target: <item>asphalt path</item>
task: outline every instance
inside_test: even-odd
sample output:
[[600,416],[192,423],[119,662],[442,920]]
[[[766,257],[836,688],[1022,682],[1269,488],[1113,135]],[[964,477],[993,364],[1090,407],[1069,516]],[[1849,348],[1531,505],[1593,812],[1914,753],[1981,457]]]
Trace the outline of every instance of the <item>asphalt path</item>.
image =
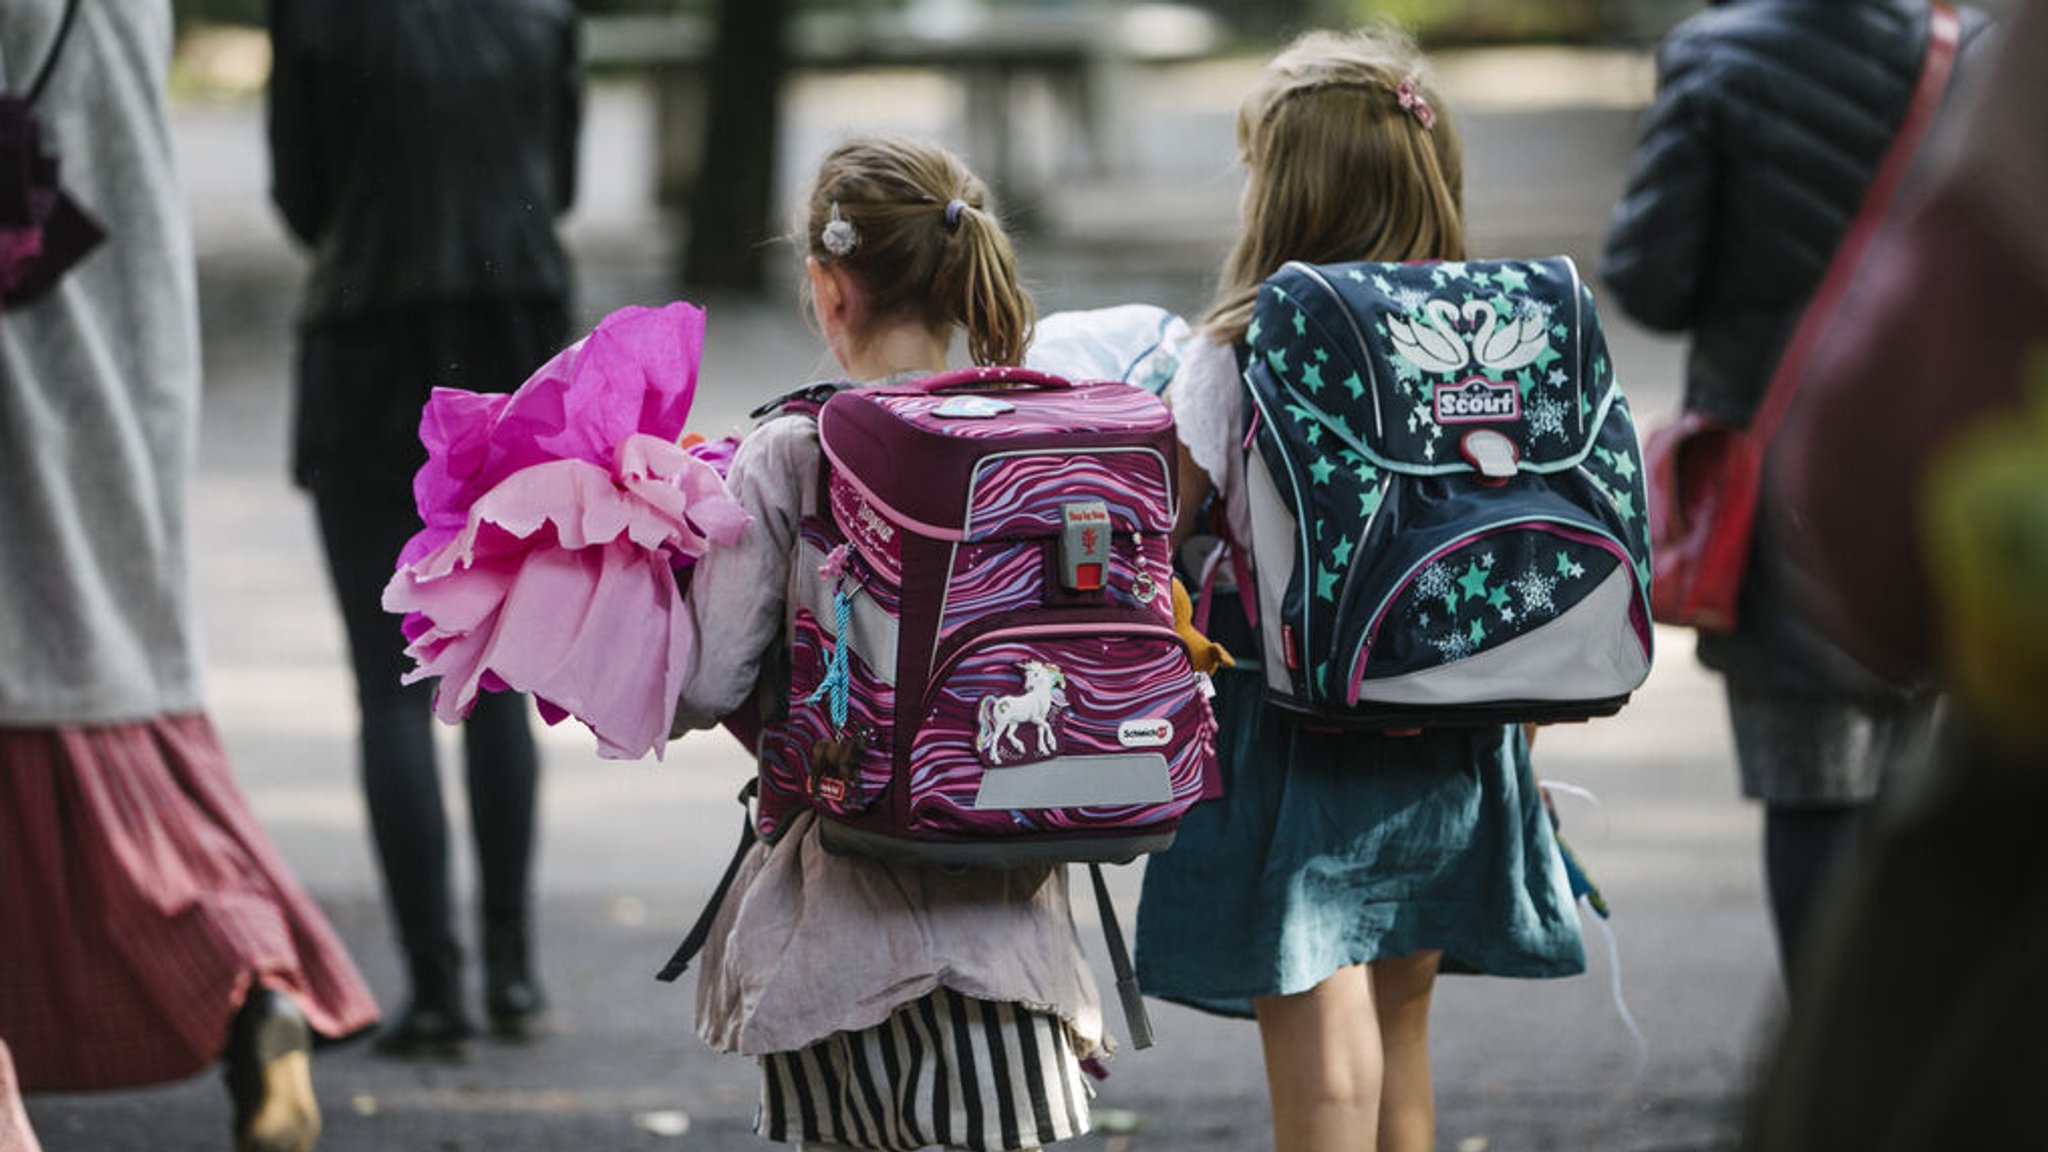
[[[1656,671],[1620,717],[1545,731],[1536,753],[1542,775],[1587,791],[1562,798],[1566,833],[1608,895],[1616,954],[1588,918],[1589,972],[1549,983],[1446,977],[1437,993],[1433,1032],[1441,1149],[1465,1152],[1730,1148],[1742,1097],[1780,1001],[1760,879],[1757,812],[1739,800],[1717,684],[1694,665],[1687,634],[1659,628]],[[717,877],[739,827],[733,795],[749,767],[729,738],[705,733],[673,745],[662,761],[605,762],[574,721],[544,732],[546,775],[539,883],[541,967],[556,1004],[553,1033],[534,1045],[483,1044],[464,1065],[418,1065],[377,1059],[362,1043],[322,1051],[316,1066],[330,1150],[752,1149],[752,1064],[708,1052],[692,1033],[693,986],[651,979]],[[180,146],[199,244],[208,376],[192,531],[211,705],[252,804],[392,1011],[403,993],[354,781],[351,691],[307,501],[288,485],[284,466],[292,310],[302,266],[265,202],[261,108],[246,101],[181,105]],[[1046,311],[1143,300],[1197,312],[1230,237],[1237,195],[1230,117],[1251,65],[1229,59],[1126,76],[1109,157],[1076,156],[1051,100],[1036,96],[1036,156],[1046,176],[1039,231],[1020,240],[1023,270]],[[1626,53],[1517,52],[1447,57],[1443,75],[1468,148],[1468,210],[1475,252],[1507,255],[1570,253],[1590,277],[1647,83],[1647,62]],[[1270,1147],[1263,1069],[1253,1027],[1154,1002],[1157,1047],[1118,1055],[1096,1101],[1102,1128],[1077,1150],[1219,1152]],[[614,306],[667,301],[679,230],[652,201],[651,119],[638,89],[611,85],[592,93],[583,200],[570,222],[585,327]],[[771,301],[707,300],[710,330],[694,427],[713,434],[740,426],[756,400],[826,370],[819,342],[802,324],[787,277]],[[38,1098],[30,1110],[49,1152],[167,1152],[223,1148],[228,1117],[212,1076],[150,1091]],[[782,184],[789,199],[838,134],[878,126],[935,135],[963,148],[959,95],[933,75],[803,81],[793,94]],[[1646,425],[1674,407],[1681,345],[1636,329],[1611,312],[1604,318],[1623,386]],[[1135,865],[1112,878],[1128,926],[1140,875]],[[1092,906],[1075,907],[1107,988]]]

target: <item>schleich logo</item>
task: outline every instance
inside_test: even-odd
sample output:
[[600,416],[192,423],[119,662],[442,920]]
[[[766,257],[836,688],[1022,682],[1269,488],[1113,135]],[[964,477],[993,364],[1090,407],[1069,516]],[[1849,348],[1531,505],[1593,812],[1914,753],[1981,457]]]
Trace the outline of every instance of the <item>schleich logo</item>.
[[1122,721],[1118,731],[1119,745],[1130,748],[1147,748],[1163,746],[1171,741],[1174,729],[1170,720],[1159,718]]
[[1522,418],[1519,390],[1514,383],[1489,380],[1483,377],[1473,376],[1457,382],[1437,385],[1434,394],[1434,414],[1437,424],[1449,424],[1518,421]]

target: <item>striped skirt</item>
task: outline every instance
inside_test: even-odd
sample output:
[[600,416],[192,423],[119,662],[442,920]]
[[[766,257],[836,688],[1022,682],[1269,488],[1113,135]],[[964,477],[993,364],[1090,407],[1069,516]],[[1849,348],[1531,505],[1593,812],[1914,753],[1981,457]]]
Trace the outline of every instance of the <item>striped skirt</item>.
[[767,1139],[888,1152],[905,1152],[934,1145],[994,1152],[1036,1148],[1084,1134],[1089,1130],[1089,1089],[1064,1024],[1056,1017],[1010,1004],[971,999],[941,987],[869,1030],[839,1033],[800,1051],[762,1057],[763,1094],[756,1130]]

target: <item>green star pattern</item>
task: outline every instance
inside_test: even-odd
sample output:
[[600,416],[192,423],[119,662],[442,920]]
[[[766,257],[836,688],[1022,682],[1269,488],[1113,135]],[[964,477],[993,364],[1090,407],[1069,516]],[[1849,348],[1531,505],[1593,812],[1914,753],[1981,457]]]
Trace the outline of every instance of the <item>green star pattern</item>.
[[1471,562],[1464,575],[1460,577],[1458,582],[1466,600],[1486,599],[1488,587],[1488,576],[1486,570],[1475,560]]
[[[1354,357],[1349,331],[1332,343],[1311,335],[1308,314],[1285,292],[1261,301],[1267,325],[1254,318],[1246,336],[1275,379],[1295,390],[1272,433],[1298,445],[1297,483],[1314,492],[1316,529],[1304,543],[1304,588],[1324,613],[1334,603],[1353,561],[1366,555],[1363,525],[1380,512],[1386,477],[1358,445],[1423,463],[1447,457],[1458,428],[1436,425],[1434,395],[1437,383],[1457,376],[1426,371],[1404,356],[1387,354],[1391,339],[1384,314],[1362,327],[1368,342],[1379,346],[1370,367]],[[1594,329],[1574,335],[1571,298],[1557,293],[1558,274],[1540,264],[1441,262],[1422,280],[1406,272],[1347,269],[1346,296],[1359,284],[1413,311],[1424,296],[1459,304],[1483,299],[1500,318],[1512,318],[1534,290],[1551,310],[1547,341],[1531,362],[1506,377],[1529,405],[1541,400],[1569,422],[1574,405],[1583,436],[1598,435],[1586,456],[1572,470],[1614,511],[1598,513],[1625,544],[1638,581],[1647,584],[1649,572],[1639,449],[1625,400],[1611,393],[1613,365]],[[1425,665],[1468,655],[1523,635],[1579,602],[1594,580],[1614,571],[1614,556],[1598,546],[1549,535],[1511,533],[1488,537],[1485,550],[1496,565],[1482,565],[1473,550],[1452,553],[1426,599],[1412,588],[1398,611],[1409,613],[1406,634],[1418,640],[1411,657]],[[1306,651],[1317,686],[1341,681],[1348,670],[1334,653]],[[1373,437],[1369,371],[1379,373],[1386,443]],[[1581,289],[1582,313],[1591,316],[1590,296]],[[1458,326],[1468,340],[1473,330],[1469,320]],[[1426,608],[1432,623],[1419,623]]]

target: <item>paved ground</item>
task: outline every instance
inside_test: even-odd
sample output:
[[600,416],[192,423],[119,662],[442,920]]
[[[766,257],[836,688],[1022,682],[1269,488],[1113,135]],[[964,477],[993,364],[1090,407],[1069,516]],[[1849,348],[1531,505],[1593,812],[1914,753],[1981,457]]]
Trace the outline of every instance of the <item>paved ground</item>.
[[[1588,974],[1549,984],[1448,978],[1439,992],[1434,1031],[1442,1149],[1472,1152],[1705,1150],[1731,1147],[1737,1101],[1778,996],[1757,865],[1756,814],[1737,800],[1716,688],[1692,663],[1686,635],[1665,630],[1652,681],[1618,719],[1547,732],[1538,755],[1543,774],[1592,789],[1601,804],[1566,800],[1567,831],[1609,893],[1620,947],[1619,981],[1648,1046],[1642,1063],[1611,997],[1617,973],[1595,934]],[[691,987],[657,985],[650,975],[699,906],[733,841],[744,762],[720,735],[692,737],[659,762],[601,762],[574,723],[546,734],[548,779],[541,879],[542,967],[559,1005],[557,1033],[534,1047],[483,1046],[468,1065],[420,1067],[377,1060],[360,1044],[323,1053],[317,1068],[332,1152],[384,1149],[752,1149],[750,1064],[709,1054],[690,1033]],[[389,1004],[402,993],[353,783],[349,690],[306,505],[283,480],[290,315],[299,267],[264,202],[260,112],[246,105],[187,107],[180,128],[203,264],[210,385],[194,526],[213,706],[253,803]],[[1024,242],[1024,269],[1049,310],[1143,299],[1197,311],[1230,232],[1236,197],[1229,115],[1248,74],[1242,62],[1218,62],[1133,77],[1124,91],[1129,158],[1120,170],[1064,180],[1041,208],[1047,231]],[[1634,56],[1527,53],[1465,55],[1445,61],[1452,106],[1464,114],[1474,247],[1496,253],[1572,252],[1590,275],[1607,209],[1618,189],[1647,72]],[[1080,1149],[1232,1152],[1269,1146],[1263,1075],[1253,1029],[1155,1004],[1158,1048],[1121,1055],[1097,1102],[1111,1128],[1078,1143]],[[604,89],[594,97],[584,201],[572,222],[587,321],[620,304],[666,300],[674,234],[649,203],[648,117],[632,89]],[[212,1077],[151,1092],[38,1099],[31,1110],[50,1152],[177,1152],[224,1147],[225,1107]],[[791,302],[712,302],[704,391],[694,424],[715,432],[735,423],[755,398],[824,367]],[[931,76],[805,83],[797,93],[787,186],[799,184],[825,143],[847,128],[883,124],[952,137],[958,118],[953,92]],[[1672,410],[1678,348],[1606,317],[1626,388],[1644,415]],[[1115,882],[1128,917],[1138,874],[1129,868]],[[1091,942],[1093,909],[1076,908]]]

